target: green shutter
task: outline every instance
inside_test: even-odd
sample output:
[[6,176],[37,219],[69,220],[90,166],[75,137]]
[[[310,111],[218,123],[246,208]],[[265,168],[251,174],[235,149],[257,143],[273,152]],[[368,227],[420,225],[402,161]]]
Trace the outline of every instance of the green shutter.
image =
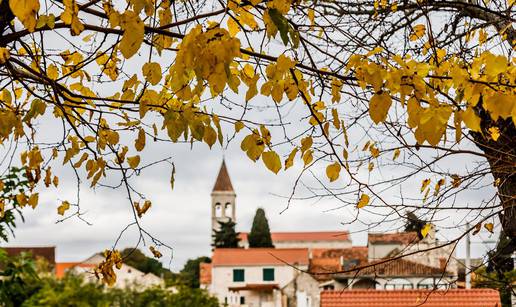
[[245,280],[244,269],[233,269],[233,282],[243,282]]
[[263,271],[263,280],[266,281],[274,281],[275,278],[274,273],[274,268],[264,268]]

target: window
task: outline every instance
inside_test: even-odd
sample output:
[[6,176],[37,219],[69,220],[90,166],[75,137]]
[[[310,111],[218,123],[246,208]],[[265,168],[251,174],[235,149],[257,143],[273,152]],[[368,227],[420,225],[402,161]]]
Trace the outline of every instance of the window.
[[266,281],[274,281],[275,278],[274,273],[274,268],[264,268],[263,271],[263,280]]
[[396,278],[388,281],[385,285],[385,289],[388,290],[396,290],[409,289],[413,289],[413,286],[411,282],[405,279],[401,278]]
[[245,303],[245,298],[246,297],[242,296],[240,298],[240,305],[244,305]]
[[233,269],[233,282],[243,282],[245,279],[244,269]]

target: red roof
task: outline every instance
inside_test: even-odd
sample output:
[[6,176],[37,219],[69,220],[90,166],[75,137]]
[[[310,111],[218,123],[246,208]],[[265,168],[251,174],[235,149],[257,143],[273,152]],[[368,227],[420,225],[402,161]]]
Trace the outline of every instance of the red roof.
[[355,247],[346,248],[326,249],[320,248],[312,249],[313,257],[316,258],[337,258],[344,257],[344,259],[355,259],[361,262],[367,262],[368,256],[368,247],[364,246],[353,246]]
[[411,306],[434,307],[501,307],[500,297],[498,291],[491,289],[454,289],[450,290],[357,290],[325,291],[321,292],[321,296],[320,307],[361,307],[365,306],[372,307],[404,307]]
[[200,278],[200,284],[206,285],[211,284],[212,278],[212,264],[210,263],[200,263],[200,274],[199,272]]
[[[296,241],[349,241],[349,233],[346,231],[318,231],[314,232],[271,232],[271,237],[273,242]],[[247,241],[248,233],[242,231],[239,235],[241,241]]]
[[[310,262],[310,272],[315,273],[314,277],[319,280],[327,280],[332,278],[336,275],[344,276],[371,277],[381,276],[392,277],[434,276],[439,276],[443,275],[448,276],[453,274],[449,272],[443,272],[443,269],[430,266],[404,259],[387,260],[385,259],[369,262],[367,254],[367,247],[353,247],[342,249],[314,249],[312,252],[313,258]],[[362,269],[353,270],[353,269],[363,267]],[[344,273],[337,272],[349,271]]]
[[224,160],[223,161],[221,167],[214,186],[212,192],[218,191],[234,191]]
[[218,248],[213,251],[212,264],[214,266],[241,266],[264,265],[283,265],[287,264],[292,265],[296,264],[303,265],[307,265],[309,261],[309,253],[307,248],[287,248],[283,249],[271,248],[251,248],[247,249],[239,248]]
[[72,268],[77,267],[92,268],[96,266],[94,264],[90,264],[77,262],[62,262],[60,263],[56,263],[56,267],[55,269],[57,278],[61,278],[64,277],[65,273]]
[[1,247],[6,251],[7,255],[12,256],[17,256],[22,253],[29,253],[35,258],[42,258],[46,260],[50,265],[55,266],[55,246],[50,247]]
[[[386,260],[380,260],[363,264],[361,265],[373,265],[361,270],[360,271],[357,276],[370,276],[374,277],[377,276],[400,277],[423,276],[437,276],[446,275],[444,276],[454,275],[450,272],[443,272],[443,269],[430,266],[401,258],[395,260],[382,262]],[[349,274],[354,276],[357,272],[350,272]]]
[[396,233],[368,233],[368,242],[374,244],[399,244],[406,245],[418,242],[419,238],[417,232],[400,232]]
[[[310,262],[310,272],[316,274],[312,275],[319,281],[331,279],[334,274],[327,274],[329,273],[333,273],[349,269],[367,264],[368,260],[368,251],[367,247],[350,247],[352,248],[336,249],[313,249],[312,252],[313,257]],[[341,261],[341,256],[344,266],[343,268]]]

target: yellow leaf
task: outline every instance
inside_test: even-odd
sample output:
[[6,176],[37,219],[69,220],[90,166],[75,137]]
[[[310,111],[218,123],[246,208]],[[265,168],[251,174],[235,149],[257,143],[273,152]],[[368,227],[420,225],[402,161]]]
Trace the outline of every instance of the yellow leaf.
[[285,161],[285,170],[286,170],[292,166],[293,166],[293,162],[298,150],[298,149],[296,146],[291,152]]
[[369,203],[370,197],[366,194],[362,194],[358,203],[357,204],[357,208],[362,208],[368,205]]
[[217,139],[217,134],[215,130],[210,126],[206,126],[204,130],[204,133],[203,140],[207,143],[210,148],[214,145]]
[[235,37],[238,32],[240,31],[240,27],[236,21],[231,17],[229,17],[227,22],[227,26],[230,34],[232,37]]
[[20,207],[24,207],[27,203],[28,201],[26,195],[22,193],[20,193],[16,195],[16,201]]
[[0,218],[3,218],[5,214],[5,201],[2,199],[0,199]]
[[67,201],[63,201],[62,203],[57,209],[58,214],[63,216],[65,213],[70,207],[70,203]]
[[236,121],[234,125],[235,127],[235,132],[239,132],[243,127],[244,129],[244,125],[243,122],[239,121],[237,121],[237,123]]
[[421,193],[427,188],[431,181],[429,180],[431,179],[427,179],[423,180],[421,188]]
[[427,238],[426,237],[431,229],[432,225],[433,224],[427,223],[421,230],[421,234],[423,238]]
[[308,149],[303,155],[304,166],[306,167],[307,166],[313,161],[313,151],[312,149]]
[[4,64],[10,57],[10,54],[9,49],[2,47],[0,47],[0,64]]
[[82,42],[89,42],[94,35],[94,33],[91,33],[91,34],[84,36],[82,40],[84,41]]
[[134,203],[134,207],[136,211],[139,218],[141,218],[148,210],[151,206],[151,201],[147,200],[144,203],[143,207],[140,207],[140,204],[137,202]]
[[489,130],[490,135],[492,139],[496,142],[498,139],[500,135],[500,131],[498,127],[490,127]]
[[58,68],[54,65],[52,64],[48,66],[47,71],[47,75],[50,79],[55,80],[59,77],[59,73]]
[[37,21],[36,19],[36,15],[40,8],[39,0],[9,0],[9,5],[13,14],[21,21],[24,26],[29,32],[33,32],[35,29]]
[[138,155],[130,157],[129,158],[128,156],[127,161],[129,165],[132,169],[136,169],[138,166],[140,162],[140,156]]
[[446,179],[442,178],[436,183],[434,190],[434,196],[437,196],[440,190],[441,186],[443,186],[445,184],[445,180]]
[[[51,168],[49,167],[45,170],[45,174],[44,183],[46,187],[49,187],[51,183]],[[0,191],[4,189],[2,188],[1,188]]]
[[480,132],[481,131],[480,122],[480,118],[476,115],[474,110],[470,107],[468,107],[462,114],[461,118],[469,129],[476,132]]
[[301,140],[301,152],[303,153],[311,147],[313,143],[313,140],[311,136],[307,136]]
[[161,67],[158,63],[152,62],[143,65],[142,70],[142,72],[146,80],[153,85],[155,85],[159,83],[162,77],[162,72]]
[[493,229],[494,227],[493,223],[488,223],[484,224],[484,227],[491,233],[493,233]]
[[31,195],[28,200],[28,205],[30,205],[34,210],[37,205],[38,205],[39,195],[38,193],[35,193]]
[[131,11],[126,11],[121,17],[120,21],[120,25],[124,32],[121,39],[119,44],[119,48],[123,56],[127,59],[131,58],[139,49],[143,41],[144,37],[144,23],[136,13]]
[[395,160],[399,157],[400,153],[400,150],[399,149],[395,149],[393,157],[393,160]]
[[481,225],[482,227],[481,223],[479,223],[475,225],[475,229],[472,234],[473,235],[475,235],[479,233],[481,229]]
[[417,24],[419,25],[415,25],[412,29],[413,30],[411,35],[410,36],[410,40],[413,41],[414,41],[424,36],[426,30],[426,26],[422,24]]
[[141,151],[144,149],[146,141],[146,137],[145,132],[144,130],[140,128],[138,132],[138,136],[136,140],[135,141],[135,148],[137,151]]
[[160,258],[162,257],[162,253],[160,252],[155,248],[153,247],[155,246],[150,246],[149,249],[153,254],[154,257],[156,258]]
[[370,162],[368,165],[368,171],[371,172],[374,168],[374,162]]
[[54,176],[52,182],[52,184],[56,187],[58,187],[59,183],[59,178],[56,176]]
[[372,158],[377,158],[379,156],[380,152],[380,150],[376,147],[374,143],[369,147],[370,154],[371,153]]
[[331,183],[332,182],[338,179],[340,175],[341,167],[340,163],[336,162],[327,166],[326,170],[326,174]]
[[309,8],[307,14],[309,20],[311,24],[311,26],[312,28],[315,24],[315,13],[313,9],[311,8]]
[[267,168],[276,174],[281,170],[281,163],[279,155],[276,152],[272,151],[267,151],[262,154],[262,159]]
[[371,118],[375,124],[382,122],[386,119],[387,115],[392,103],[392,100],[389,94],[385,92],[380,94],[376,94],[371,98],[369,108],[369,113]]

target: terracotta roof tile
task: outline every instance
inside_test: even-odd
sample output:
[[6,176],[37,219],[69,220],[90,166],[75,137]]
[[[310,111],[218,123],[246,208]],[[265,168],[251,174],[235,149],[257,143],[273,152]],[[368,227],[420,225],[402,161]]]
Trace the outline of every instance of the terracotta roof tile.
[[400,232],[396,233],[368,233],[368,243],[373,244],[401,244],[405,245],[418,242],[418,236],[416,232]]
[[272,248],[251,248],[247,249],[239,248],[233,248],[229,249],[223,248],[214,249],[212,260],[212,266],[236,266],[259,265],[285,265],[285,263],[292,265],[296,264],[303,265],[308,265],[309,257],[308,249],[304,248],[288,248],[284,249]]
[[[359,272],[358,276],[380,276],[399,277],[422,276],[440,276],[444,273],[442,269],[407,260],[403,258],[385,262],[382,262],[386,260],[382,260],[374,261],[367,264],[370,265],[374,265],[363,269]],[[444,275],[454,275],[449,272],[445,272]],[[355,271],[349,274],[355,275]]]
[[[315,273],[314,277],[319,280],[330,280],[335,274],[326,274],[329,273],[335,273],[350,270],[354,268],[365,267],[357,272],[356,270],[344,273],[338,273],[339,276],[375,277],[377,276],[400,277],[429,276],[440,276],[444,274],[442,269],[407,260],[402,258],[385,262],[385,259],[369,262],[368,259],[367,247],[354,247],[342,249],[312,249],[312,255],[313,257],[310,262],[310,272]],[[449,272],[445,272],[445,276],[454,275]]]
[[360,307],[364,306],[373,307],[404,307],[411,306],[434,307],[501,307],[500,297],[498,291],[490,289],[453,289],[451,290],[438,290],[434,291],[426,290],[354,290],[332,291],[325,291],[321,292],[321,307]]
[[210,263],[200,263],[200,284],[206,285],[211,284],[212,280],[212,264]]
[[334,274],[327,274],[349,269],[367,264],[368,258],[368,251],[367,247],[350,247],[352,248],[336,249],[312,249],[312,255],[313,257],[310,262],[310,272],[314,273],[313,277],[320,281],[332,279]]
[[75,267],[76,267],[92,268],[96,266],[94,264],[90,264],[78,262],[62,262],[60,263],[56,263],[55,271],[57,276],[55,277],[60,278],[64,277],[65,273],[69,270]]
[[312,253],[314,258],[340,258],[341,256],[345,259],[356,259],[361,261],[359,262],[367,262],[368,254],[368,248],[365,246],[353,246],[355,247],[336,249],[322,249],[318,248],[312,249]]
[[234,191],[226,166],[224,159],[223,161],[220,169],[214,186],[212,192],[218,191]]
[[[273,242],[296,241],[349,241],[349,233],[346,231],[316,231],[314,232],[271,232],[271,237]],[[244,232],[240,232],[239,236],[242,241],[247,241],[248,233]]]

